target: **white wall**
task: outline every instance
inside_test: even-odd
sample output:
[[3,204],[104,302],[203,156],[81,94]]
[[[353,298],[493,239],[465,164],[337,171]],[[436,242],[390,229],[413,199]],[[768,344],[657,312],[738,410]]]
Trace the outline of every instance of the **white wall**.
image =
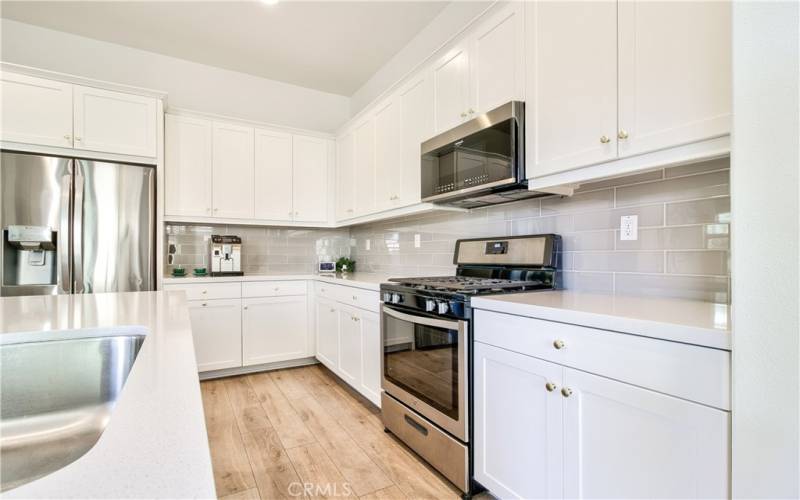
[[733,145],[731,170],[732,230],[733,362],[733,496],[740,498],[798,498],[800,494],[800,442],[798,432],[800,417],[800,290],[800,245],[798,238],[800,227],[800,145],[800,73],[798,44],[800,40],[800,5],[796,2],[770,2],[736,1],[733,10]]
[[230,116],[319,131],[334,131],[349,118],[349,98],[175,58],[13,21],[2,18],[0,22],[0,57],[3,61],[86,77],[169,92],[168,105]]
[[456,34],[463,30],[468,23],[492,4],[492,1],[455,1],[447,6],[421,31],[402,49],[383,66],[360,88],[351,96],[351,115],[353,116],[363,109],[382,93],[409,73],[420,63]]

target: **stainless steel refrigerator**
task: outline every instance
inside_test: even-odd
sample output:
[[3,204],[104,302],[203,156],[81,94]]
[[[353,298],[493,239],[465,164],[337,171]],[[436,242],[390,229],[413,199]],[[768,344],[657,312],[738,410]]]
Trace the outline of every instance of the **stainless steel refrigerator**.
[[0,273],[0,296],[140,291],[153,290],[155,286],[155,167],[8,152],[2,152],[0,159],[0,226],[3,232]]

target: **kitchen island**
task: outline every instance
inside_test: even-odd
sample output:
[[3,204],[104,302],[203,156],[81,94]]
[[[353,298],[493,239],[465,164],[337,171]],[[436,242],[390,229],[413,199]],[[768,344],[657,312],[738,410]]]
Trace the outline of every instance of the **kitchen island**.
[[146,337],[104,431],[94,446],[83,456],[53,473],[3,493],[5,498],[215,498],[215,490],[186,299],[182,292],[135,292],[125,293],[16,297],[0,299],[0,343],[9,343],[123,334],[134,328]]

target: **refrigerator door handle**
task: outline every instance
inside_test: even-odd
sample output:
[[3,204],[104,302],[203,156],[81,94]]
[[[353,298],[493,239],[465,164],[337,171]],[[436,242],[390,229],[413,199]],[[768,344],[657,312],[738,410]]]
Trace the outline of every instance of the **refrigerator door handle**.
[[72,160],[67,167],[67,174],[61,178],[60,209],[60,217],[58,233],[58,251],[60,275],[59,293],[70,293],[72,289],[70,270],[71,264],[69,238],[70,230],[69,226],[70,222],[70,208],[72,176]]
[[77,164],[74,175],[75,179],[74,207],[73,216],[73,229],[72,233],[73,243],[73,278],[74,282],[73,293],[84,293],[83,264],[83,208],[84,186],[84,176],[80,164]]

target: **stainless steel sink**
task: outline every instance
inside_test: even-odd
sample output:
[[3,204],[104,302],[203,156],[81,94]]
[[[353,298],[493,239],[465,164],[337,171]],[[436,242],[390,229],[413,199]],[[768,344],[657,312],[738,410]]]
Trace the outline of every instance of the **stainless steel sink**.
[[109,420],[111,412],[144,341],[145,335],[126,335],[5,344],[0,345],[0,491],[4,491],[37,479],[61,468],[79,458],[92,448],[103,432]]

